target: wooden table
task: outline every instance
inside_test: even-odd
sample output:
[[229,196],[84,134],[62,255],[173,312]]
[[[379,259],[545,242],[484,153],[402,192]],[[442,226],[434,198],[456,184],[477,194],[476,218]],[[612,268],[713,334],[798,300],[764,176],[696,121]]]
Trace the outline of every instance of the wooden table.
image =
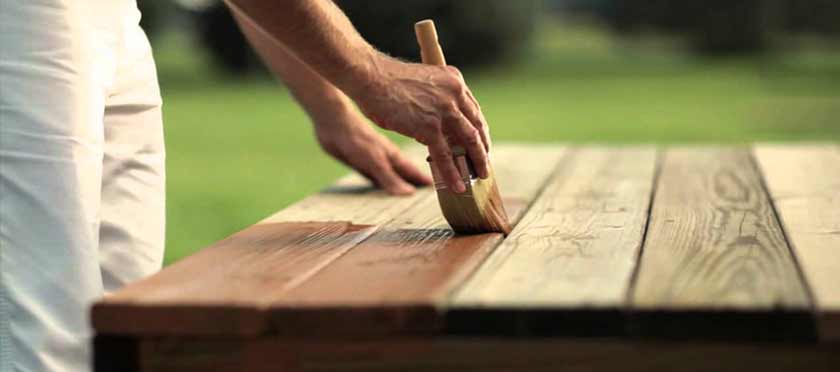
[[[833,144],[730,146],[582,146],[498,144],[492,156],[506,205],[517,226],[507,239],[498,234],[455,236],[442,219],[433,190],[425,189],[409,197],[390,197],[372,189],[358,176],[347,176],[329,189],[305,199],[256,224],[110,296],[93,306],[97,371],[250,371],[309,370],[392,371],[491,370],[495,371],[576,370],[666,371],[671,370],[840,370],[840,146]],[[411,148],[410,153],[424,169],[422,149]]]

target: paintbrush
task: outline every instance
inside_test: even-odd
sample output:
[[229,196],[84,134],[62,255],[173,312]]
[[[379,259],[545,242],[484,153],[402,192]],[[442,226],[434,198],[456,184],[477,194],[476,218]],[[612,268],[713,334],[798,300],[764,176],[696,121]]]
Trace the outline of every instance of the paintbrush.
[[[453,146],[453,159],[464,183],[466,188],[465,193],[456,193],[448,188],[443,181],[435,164],[428,158],[434,181],[440,207],[445,218],[455,232],[469,234],[495,232],[499,232],[507,235],[511,229],[495,179],[495,175],[488,159],[488,176],[485,180],[477,177],[475,170],[463,147]],[[415,24],[415,32],[421,51],[422,63],[445,66],[446,62],[441,48],[439,44],[434,22],[430,20],[423,20]]]

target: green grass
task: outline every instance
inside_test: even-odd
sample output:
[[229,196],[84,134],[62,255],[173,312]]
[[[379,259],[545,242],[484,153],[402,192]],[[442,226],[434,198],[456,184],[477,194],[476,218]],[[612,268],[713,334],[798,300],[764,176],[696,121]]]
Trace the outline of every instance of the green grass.
[[[562,27],[553,22],[541,26],[535,47],[518,63],[465,73],[490,122],[494,141],[635,142],[730,142],[800,140],[840,140],[840,52],[828,50],[779,54],[756,58],[703,60],[647,40],[618,42],[596,28]],[[163,94],[168,153],[167,259],[168,264],[262,218],[300,198],[323,187],[347,171],[319,150],[305,115],[279,86],[267,77],[253,77],[243,80],[224,79],[213,73],[186,40],[171,35],[156,45]]]

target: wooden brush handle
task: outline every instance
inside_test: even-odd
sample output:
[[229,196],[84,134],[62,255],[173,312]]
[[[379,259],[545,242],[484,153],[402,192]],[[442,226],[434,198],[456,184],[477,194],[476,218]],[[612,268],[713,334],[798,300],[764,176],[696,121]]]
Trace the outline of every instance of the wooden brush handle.
[[445,66],[446,64],[445,58],[442,49],[438,42],[438,38],[435,26],[433,20],[427,19],[415,23],[415,33],[421,52],[421,58],[423,63],[433,65]]
[[[441,46],[439,45],[438,38],[434,22],[430,19],[426,19],[415,23],[415,33],[421,52],[421,58],[423,63],[433,65],[446,66],[446,61]],[[458,159],[459,157],[466,162],[465,150],[460,146],[453,146],[453,159],[456,159],[456,164],[460,164]],[[474,178],[476,174],[471,165],[458,168],[462,177],[470,177]]]

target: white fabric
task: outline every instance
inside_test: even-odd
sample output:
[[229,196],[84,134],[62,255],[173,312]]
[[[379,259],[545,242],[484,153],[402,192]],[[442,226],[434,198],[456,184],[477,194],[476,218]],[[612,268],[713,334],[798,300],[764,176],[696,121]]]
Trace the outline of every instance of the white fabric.
[[140,15],[134,0],[0,0],[0,372],[89,371],[91,367],[90,305],[104,293],[158,270],[162,262],[164,233],[164,155],[159,92],[150,46],[138,24]]

